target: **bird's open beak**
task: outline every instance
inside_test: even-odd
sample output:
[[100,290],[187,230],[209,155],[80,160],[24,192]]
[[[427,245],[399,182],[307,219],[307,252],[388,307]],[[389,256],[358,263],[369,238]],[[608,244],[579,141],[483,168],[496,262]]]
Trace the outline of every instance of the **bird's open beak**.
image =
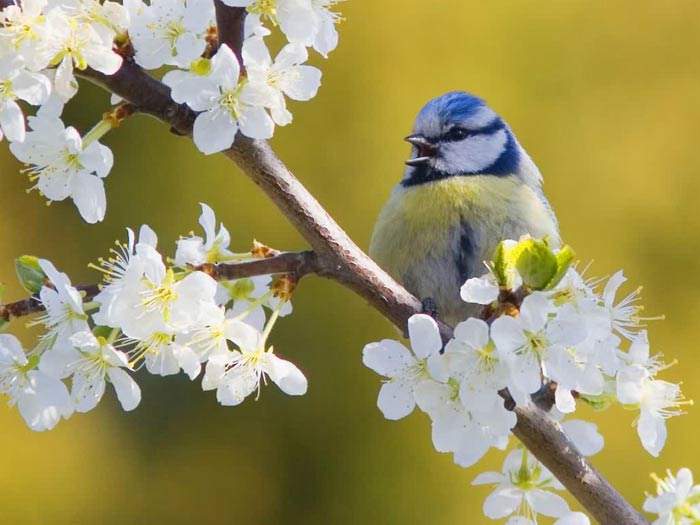
[[410,166],[416,166],[427,163],[432,158],[435,156],[438,150],[437,146],[431,142],[425,137],[422,135],[414,134],[406,137],[403,139],[416,147],[418,152],[416,157],[408,160],[405,163]]

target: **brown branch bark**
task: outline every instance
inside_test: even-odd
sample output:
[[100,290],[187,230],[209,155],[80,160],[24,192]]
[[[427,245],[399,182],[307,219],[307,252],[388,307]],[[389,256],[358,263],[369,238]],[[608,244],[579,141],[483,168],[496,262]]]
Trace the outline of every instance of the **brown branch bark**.
[[[408,318],[421,310],[421,303],[378,267],[347,235],[318,202],[280,161],[266,142],[249,139],[239,135],[233,147],[225,153],[267,194],[314,249],[313,266],[301,267],[337,281],[360,295],[401,330],[405,329]],[[640,525],[648,523],[583,457],[560,429],[543,411],[535,407],[517,407],[518,422],[513,432],[543,464],[549,468],[592,516],[604,525]],[[147,74],[131,61],[126,61],[118,73],[108,77],[90,70],[82,71],[80,75],[131,102],[142,112],[152,115],[169,124],[180,135],[190,135],[195,115],[190,109],[171,100],[168,88]],[[240,8],[230,8],[216,0],[220,41],[229,44],[239,57],[244,14]],[[445,340],[451,336],[451,328],[441,323],[441,330]]]
[[[261,275],[278,274],[289,274],[297,281],[309,273],[315,273],[319,271],[318,259],[314,253],[309,251],[302,252],[285,252],[277,253],[269,257],[237,263],[205,264],[191,268],[206,273],[216,280],[231,280]],[[11,303],[0,305],[0,318],[6,321],[45,310],[37,295],[32,297]],[[89,284],[87,285],[77,285],[76,288],[83,293],[84,301],[89,302],[100,292],[99,284]]]
[[246,8],[240,8],[228,7],[220,0],[214,0],[219,44],[226,44],[235,54],[241,67],[241,71],[245,71],[242,58],[242,50],[246,12]]

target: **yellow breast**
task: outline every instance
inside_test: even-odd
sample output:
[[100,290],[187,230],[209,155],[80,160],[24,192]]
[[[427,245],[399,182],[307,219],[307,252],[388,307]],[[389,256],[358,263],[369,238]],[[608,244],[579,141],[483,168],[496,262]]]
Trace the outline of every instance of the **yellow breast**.
[[535,190],[514,176],[502,177],[485,175],[477,176],[453,177],[427,184],[396,188],[379,216],[371,241],[370,254],[384,269],[401,281],[404,274],[426,257],[434,258],[445,252],[446,258],[455,248],[455,230],[459,229],[461,222],[466,222],[481,242],[475,248],[482,251],[481,257],[489,258],[497,242],[505,238],[514,238],[526,233],[539,237],[548,235],[558,242],[556,222],[544,201]]

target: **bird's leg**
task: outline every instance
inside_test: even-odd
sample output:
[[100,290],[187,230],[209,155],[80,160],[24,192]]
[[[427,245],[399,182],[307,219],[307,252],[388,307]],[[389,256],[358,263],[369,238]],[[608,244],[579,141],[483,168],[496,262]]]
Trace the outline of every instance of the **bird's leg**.
[[422,313],[428,315],[434,319],[437,319],[438,313],[437,305],[434,299],[430,298],[424,298],[421,300],[422,308]]

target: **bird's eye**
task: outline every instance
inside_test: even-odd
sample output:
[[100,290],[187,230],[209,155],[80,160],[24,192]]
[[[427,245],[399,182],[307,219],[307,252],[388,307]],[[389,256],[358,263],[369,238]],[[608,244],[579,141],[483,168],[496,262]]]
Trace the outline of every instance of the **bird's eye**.
[[460,127],[453,127],[447,132],[443,136],[444,140],[451,141],[461,141],[469,136],[469,132],[467,129]]

